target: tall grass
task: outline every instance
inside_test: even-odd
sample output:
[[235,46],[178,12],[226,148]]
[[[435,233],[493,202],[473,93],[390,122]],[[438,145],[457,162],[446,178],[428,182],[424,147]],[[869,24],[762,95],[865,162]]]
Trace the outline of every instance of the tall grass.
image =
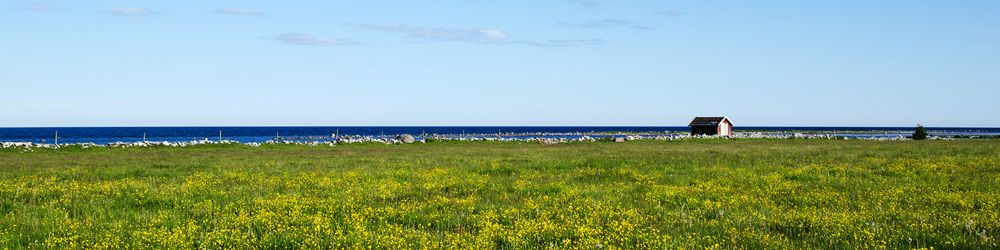
[[546,145],[527,143],[451,142],[411,145],[267,146],[211,145],[182,148],[77,148],[22,150],[0,149],[0,248],[353,248],[363,246],[382,248],[799,248],[1000,248],[1000,140],[913,141],[886,142],[821,140],[694,140],[677,142],[577,143]]

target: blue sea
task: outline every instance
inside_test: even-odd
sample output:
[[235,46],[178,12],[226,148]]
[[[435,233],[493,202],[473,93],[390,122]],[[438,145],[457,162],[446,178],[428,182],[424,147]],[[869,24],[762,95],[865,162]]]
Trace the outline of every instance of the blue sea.
[[[336,136],[352,136],[393,137],[400,134],[410,134],[418,136],[441,136],[445,137],[480,136],[521,138],[534,137],[559,138],[573,138],[585,135],[594,136],[606,136],[617,133],[643,134],[648,135],[676,133],[686,133],[690,129],[685,126],[618,127],[614,126],[510,126],[488,126],[448,127],[437,126],[419,127],[412,127],[94,127],[0,128],[0,142],[19,142],[52,143],[58,133],[59,143],[91,143],[104,144],[114,142],[135,142],[144,140],[177,142],[199,140],[217,140],[220,136],[225,140],[244,142],[261,142],[277,139],[295,141],[330,141]],[[734,127],[735,132],[791,133],[820,134],[849,137],[893,137],[912,134],[913,127]],[[970,136],[1000,136],[1000,128],[927,128],[932,135],[947,136],[965,135]]]

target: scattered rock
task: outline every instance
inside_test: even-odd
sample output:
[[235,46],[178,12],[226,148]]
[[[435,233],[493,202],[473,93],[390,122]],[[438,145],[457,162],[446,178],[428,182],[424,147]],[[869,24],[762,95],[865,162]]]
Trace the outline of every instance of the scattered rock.
[[396,138],[395,139],[403,143],[410,144],[415,142],[417,140],[412,135],[408,134],[403,134],[396,136]]
[[614,137],[614,142],[625,142],[626,140],[626,138],[620,137],[616,137],[615,139]]

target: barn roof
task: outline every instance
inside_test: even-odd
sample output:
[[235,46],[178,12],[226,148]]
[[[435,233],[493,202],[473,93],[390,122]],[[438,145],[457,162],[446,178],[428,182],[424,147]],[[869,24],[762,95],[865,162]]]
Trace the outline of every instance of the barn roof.
[[720,122],[727,121],[731,124],[733,123],[726,117],[695,117],[689,125],[690,126],[718,126]]

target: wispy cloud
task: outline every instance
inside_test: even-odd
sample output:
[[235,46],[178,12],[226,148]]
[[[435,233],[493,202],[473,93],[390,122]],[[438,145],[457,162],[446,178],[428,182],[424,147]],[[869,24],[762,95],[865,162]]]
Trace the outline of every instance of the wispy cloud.
[[643,30],[652,29],[649,27],[639,25],[634,22],[629,20],[617,19],[602,19],[600,20],[591,20],[578,23],[562,23],[560,24],[567,27],[584,28],[588,28],[590,29],[597,28],[626,27],[639,30]]
[[542,47],[561,47],[584,46],[588,46],[603,45],[610,44],[612,41],[604,39],[577,39],[573,40],[549,40],[537,41],[523,40],[513,41],[512,44],[519,44],[531,46]]
[[302,33],[284,33],[272,37],[271,38],[286,44],[298,45],[321,46],[338,46],[355,45],[359,43],[346,39],[336,38],[323,38],[308,34]]
[[25,3],[23,6],[25,9],[33,11],[42,12],[52,11],[56,10],[55,6],[49,4],[41,3]]
[[561,47],[608,44],[610,41],[603,39],[598,39],[562,40],[558,39],[542,40],[536,40],[514,39],[505,31],[499,29],[487,28],[465,28],[461,29],[451,28],[437,28],[400,25],[355,24],[354,24],[346,24],[358,28],[375,31],[383,32],[404,34],[408,38],[447,42],[462,42],[482,44],[503,45],[521,45],[543,47]]
[[218,9],[214,11],[217,14],[229,15],[248,16],[262,16],[267,14],[263,12],[262,12],[245,9],[239,8],[228,8],[224,9]]
[[590,9],[594,9],[602,5],[602,3],[598,1],[592,0],[568,0],[568,2],[578,5],[584,8]]
[[496,29],[484,28],[466,29],[433,28],[402,25],[353,24],[348,25],[368,30],[384,32],[405,34],[407,37],[440,41],[453,41],[464,42],[487,43],[501,43],[507,40],[508,36],[506,32]]
[[140,18],[149,16],[157,14],[156,12],[146,9],[134,7],[126,7],[122,8],[117,8],[106,11],[107,14],[118,17],[136,18]]
[[675,11],[667,10],[669,11],[659,11],[653,13],[664,17],[676,17],[681,16],[686,14],[685,12]]

